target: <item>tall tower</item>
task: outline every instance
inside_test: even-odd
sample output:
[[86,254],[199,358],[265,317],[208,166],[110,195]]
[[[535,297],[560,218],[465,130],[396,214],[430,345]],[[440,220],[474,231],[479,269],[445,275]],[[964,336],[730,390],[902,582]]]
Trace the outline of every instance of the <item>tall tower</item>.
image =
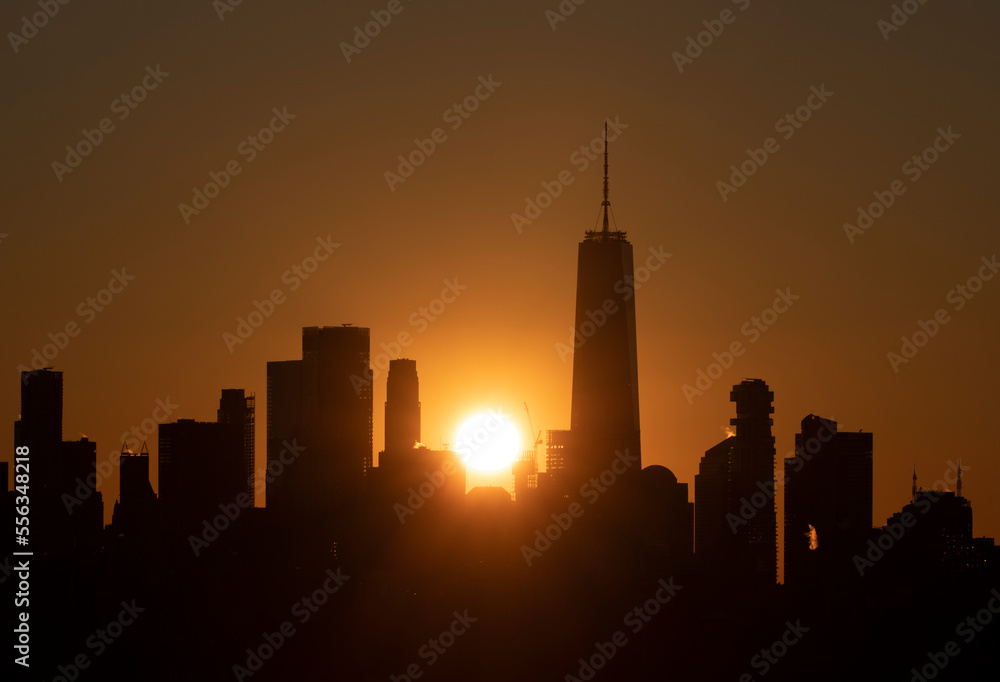
[[385,405],[385,451],[399,455],[413,449],[414,445],[420,441],[420,415],[419,386],[415,360],[407,359],[390,360],[387,381],[387,399]]
[[[774,490],[774,472],[775,440],[772,434],[773,393],[762,379],[751,379],[734,386],[729,398],[736,403],[736,417],[729,421],[736,431],[730,456],[730,511],[737,511],[745,500],[750,500],[762,490]],[[765,495],[764,504],[737,533],[737,561],[743,564],[745,570],[766,585],[773,585],[777,580],[777,531],[774,495]]]
[[[610,465],[617,450],[640,456],[640,442],[634,290],[629,285],[633,276],[633,251],[624,231],[609,229],[607,126],[605,123],[603,229],[586,231],[578,250],[578,267],[571,417],[572,451],[567,461],[568,473],[574,479],[595,475]],[[641,467],[641,461],[631,465],[636,474]]]
[[249,496],[251,507],[255,502],[255,394],[246,395],[244,389],[223,389],[217,414],[218,423],[239,425],[242,429],[243,439],[243,472],[246,485],[245,490]]

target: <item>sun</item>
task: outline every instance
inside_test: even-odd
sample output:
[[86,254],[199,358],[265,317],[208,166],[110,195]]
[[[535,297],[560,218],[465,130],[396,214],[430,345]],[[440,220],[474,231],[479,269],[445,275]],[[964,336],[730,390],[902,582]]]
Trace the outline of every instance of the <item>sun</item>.
[[462,457],[467,467],[482,471],[496,471],[510,465],[518,455],[520,447],[520,436],[515,426],[507,419],[497,412],[479,413],[467,420],[460,428],[456,437],[456,450]]

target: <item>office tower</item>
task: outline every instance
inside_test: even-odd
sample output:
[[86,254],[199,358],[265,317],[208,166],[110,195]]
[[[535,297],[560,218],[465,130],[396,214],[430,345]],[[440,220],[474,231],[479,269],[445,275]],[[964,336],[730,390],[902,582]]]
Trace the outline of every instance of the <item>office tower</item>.
[[156,497],[149,481],[149,453],[145,441],[139,453],[132,453],[123,445],[119,459],[119,499],[115,502],[112,520],[112,526],[117,534],[130,535],[140,533],[149,528],[155,522],[156,512]]
[[736,403],[737,416],[729,421],[736,431],[730,456],[730,511],[738,514],[744,500],[759,500],[762,493],[766,499],[759,505],[753,505],[756,513],[736,532],[737,556],[744,568],[765,584],[774,584],[777,579],[777,529],[774,496],[774,474],[775,440],[772,434],[773,394],[763,380],[750,378],[733,387],[729,400]]
[[[287,513],[301,501],[295,494],[295,480],[301,468],[290,457],[286,443],[304,444],[305,436],[302,417],[302,360],[267,362],[267,399],[266,432],[267,465],[265,474],[266,508],[279,513]],[[287,465],[281,461],[282,453],[292,464]]]
[[217,414],[217,423],[234,424],[241,426],[243,434],[243,470],[246,491],[250,497],[251,507],[255,502],[255,398],[253,394],[246,395],[244,389],[223,389]]
[[872,469],[873,435],[869,433],[840,433],[836,422],[809,415],[801,421],[801,432],[795,436],[795,455],[784,460],[785,530],[784,549],[785,583],[790,585],[801,584],[805,579],[834,574],[849,576],[854,569],[849,560],[870,535],[872,524],[872,500],[873,488]]
[[186,525],[218,512],[218,504],[229,504],[237,501],[237,496],[245,492],[243,430],[242,424],[222,424],[215,422],[200,422],[190,419],[179,419],[175,422],[159,425],[158,465],[160,505],[168,522]]
[[749,379],[734,386],[729,398],[736,403],[736,417],[729,421],[737,429],[735,434],[705,452],[695,479],[696,521],[696,553],[703,562],[711,562],[737,579],[761,586],[773,585],[777,579],[777,532],[774,497],[774,438],[771,434],[773,393],[761,379]]
[[45,369],[21,373],[21,416],[15,427],[15,446],[29,446],[33,495],[54,494],[55,477],[61,448],[63,403],[63,372]]
[[729,436],[723,441],[706,451],[699,465],[699,473],[695,475],[695,551],[700,560],[709,563],[715,563],[724,559],[734,537],[734,529],[727,519],[729,511],[729,469],[735,436]]
[[103,528],[103,505],[102,494],[97,491],[95,472],[97,468],[96,443],[85,437],[77,441],[63,441],[58,462],[56,491],[65,514],[57,527],[66,530],[74,540],[95,539]]
[[[316,515],[345,509],[355,502],[363,491],[366,477],[372,466],[373,408],[369,348],[369,329],[344,325],[338,327],[303,327],[302,360],[268,364],[268,490],[274,485],[276,508]],[[291,443],[305,449],[280,469],[280,475],[274,475],[275,463]]]
[[643,526],[644,530],[643,549],[647,555],[668,561],[678,566],[689,561],[693,553],[695,505],[688,500],[688,484],[680,483],[672,471],[660,465],[650,465],[641,470],[640,481]]
[[387,381],[387,399],[385,405],[385,451],[401,454],[413,449],[420,440],[420,414],[419,387],[415,361],[408,359],[390,359]]
[[[608,168],[607,145],[605,140],[604,199],[602,203],[603,227],[599,230],[587,230],[578,249],[578,258],[571,414],[572,445],[566,464],[570,478],[579,481],[597,474],[611,464],[617,451],[627,451],[634,456],[640,456],[636,329],[634,289],[627,285],[633,276],[633,252],[625,232],[609,228]],[[641,467],[640,460],[631,471],[637,474]]]

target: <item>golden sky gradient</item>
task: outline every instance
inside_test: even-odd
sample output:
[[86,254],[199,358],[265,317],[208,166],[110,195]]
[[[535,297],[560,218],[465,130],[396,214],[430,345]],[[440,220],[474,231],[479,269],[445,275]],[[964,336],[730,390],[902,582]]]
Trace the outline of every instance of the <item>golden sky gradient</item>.
[[[728,389],[746,377],[763,378],[774,392],[778,461],[791,450],[800,419],[813,413],[874,434],[874,518],[877,525],[908,502],[912,467],[928,485],[962,457],[965,495],[973,501],[976,535],[1000,536],[999,468],[994,431],[1000,368],[995,349],[1000,281],[987,281],[959,311],[950,294],[997,252],[998,65],[995,6],[930,0],[885,39],[877,22],[891,18],[892,3],[639,2],[585,2],[553,30],[546,15],[557,0],[408,2],[348,64],[341,46],[387,2],[244,2],[220,18],[209,0],[170,3],[68,3],[24,44],[3,54],[2,145],[4,328],[0,348],[9,372],[0,397],[0,438],[11,461],[19,397],[17,367],[71,321],[81,329],[50,364],[65,372],[64,438],[96,438],[99,461],[121,448],[120,434],[151,416],[158,398],[180,405],[174,416],[214,421],[221,388],[244,388],[257,394],[258,463],[264,465],[266,361],[300,358],[302,326],[349,324],[371,327],[373,357],[405,331],[413,340],[400,354],[418,361],[425,443],[437,447],[473,412],[498,408],[518,419],[527,442],[526,401],[537,429],[569,428],[571,361],[561,359],[556,344],[571,342],[578,242],[595,224],[601,200],[601,168],[572,154],[599,136],[605,116],[624,125],[611,146],[611,199],[617,226],[629,232],[638,267],[654,249],[673,254],[636,292],[643,464],[663,464],[691,486],[703,451],[720,441],[734,412]],[[285,296],[262,326],[231,352],[222,338],[276,288]],[[691,405],[681,389],[738,340],[746,351]],[[897,373],[887,357],[941,308],[950,319]],[[234,159],[239,171],[206,208],[186,222],[178,207]],[[906,189],[864,233],[849,239],[843,226],[898,179]],[[52,166],[107,116],[114,127],[76,168],[58,178]],[[510,217],[563,173],[573,181],[519,233]],[[716,184],[774,137],[766,162],[724,201]],[[743,325],[773,304],[777,288],[801,297],[752,343]],[[123,268],[135,278],[99,314],[82,316],[77,309]],[[680,73],[675,57],[725,9],[732,20]],[[918,178],[903,166],[949,128],[957,135]],[[438,127],[433,153],[401,184],[385,180]],[[414,324],[414,315],[440,297],[448,279],[467,287],[432,322]],[[318,237],[340,244],[305,281],[283,274],[316,252]],[[124,117],[120,98],[159,66],[167,75]],[[295,117],[252,155],[245,141],[271,122],[275,107]],[[0,10],[0,28],[15,32],[38,5],[18,0]],[[809,101],[813,87],[831,93],[798,128],[775,125]],[[491,78],[498,84],[465,119],[446,112]],[[382,447],[385,372],[375,382],[375,453]],[[117,475],[103,485],[107,519],[117,492]],[[470,484],[512,485],[506,476],[470,476]]]

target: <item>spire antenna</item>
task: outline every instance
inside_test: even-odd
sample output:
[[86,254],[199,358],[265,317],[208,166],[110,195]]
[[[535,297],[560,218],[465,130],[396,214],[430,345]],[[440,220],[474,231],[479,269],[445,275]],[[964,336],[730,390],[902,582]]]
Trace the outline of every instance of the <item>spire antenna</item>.
[[961,459],[959,459],[957,473],[957,496],[962,498],[962,478]]
[[912,480],[911,497],[911,502],[915,502],[916,498],[917,486],[917,477],[916,470],[914,465]]
[[606,233],[609,231],[609,222],[608,215],[610,203],[609,198],[608,169],[608,145],[607,120],[606,118],[604,129],[604,174],[603,197],[602,208],[603,206],[603,232]]

